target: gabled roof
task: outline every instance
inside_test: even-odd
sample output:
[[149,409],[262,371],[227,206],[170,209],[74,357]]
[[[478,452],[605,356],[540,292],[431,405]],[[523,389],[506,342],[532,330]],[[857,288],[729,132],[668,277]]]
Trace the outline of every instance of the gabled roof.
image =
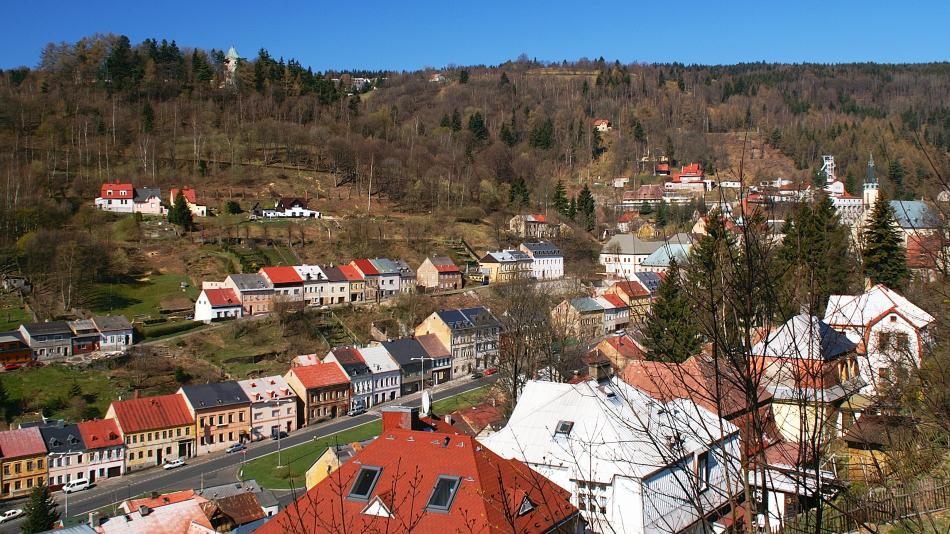
[[371,370],[366,364],[358,350],[352,347],[339,347],[332,350],[331,353],[346,373],[351,379],[358,376],[362,376],[371,374]]
[[[107,199],[133,199],[133,187],[131,183],[106,183],[101,186],[100,194],[100,198]],[[124,195],[120,192],[124,191]]]
[[651,254],[661,247],[665,243],[662,241],[649,241],[643,240],[632,234],[614,234],[603,247],[601,251],[602,254],[616,254],[639,255],[645,256]]
[[219,514],[223,515],[231,519],[235,525],[242,525],[266,517],[255,494],[247,492],[232,495],[211,500],[201,504],[202,509],[210,519]]
[[856,348],[856,344],[848,339],[846,335],[836,331],[827,324],[816,317],[805,314],[801,314],[792,318],[772,332],[763,340],[756,344],[752,349],[752,355],[782,358],[822,360],[831,360]]
[[39,427],[40,431],[48,452],[57,454],[78,453],[85,450],[85,445],[80,431],[76,424],[70,425],[48,425]]
[[361,281],[365,279],[358,269],[351,265],[340,265],[339,270],[347,281]]
[[94,316],[92,320],[96,327],[100,332],[119,331],[123,331],[132,330],[133,327],[126,317],[122,316]]
[[172,188],[170,191],[170,197],[173,203],[176,200],[179,192],[180,191],[182,195],[188,203],[197,204],[197,199],[196,190],[192,188],[188,187],[180,188]]
[[139,203],[148,201],[151,198],[156,198],[161,199],[161,191],[159,188],[141,187],[135,187],[134,192],[133,201]]
[[348,279],[341,269],[342,266],[339,267],[326,266],[322,267],[322,268],[329,282],[344,282],[348,281]]
[[905,298],[882,284],[877,284],[867,291],[858,295],[830,295],[825,315],[824,322],[834,327],[867,327],[873,322],[892,312],[896,312],[902,316],[918,329],[925,327],[934,321],[934,317]]
[[258,273],[238,273],[236,274],[230,274],[228,277],[240,291],[265,290],[272,289],[272,285],[265,277]]
[[441,266],[452,266],[457,268],[453,260],[446,256],[434,256],[427,259],[436,267]]
[[194,418],[191,414],[183,397],[177,394],[113,401],[111,405],[120,428],[124,434],[189,425],[194,424]]
[[236,293],[230,288],[211,288],[202,290],[212,307],[241,306],[241,301]]
[[656,293],[662,281],[661,277],[658,273],[652,272],[636,272],[635,275],[641,284],[652,294]]
[[930,229],[939,227],[939,219],[934,213],[926,202],[922,201],[905,201],[893,200],[889,202],[893,210],[896,221],[903,229],[908,230]]
[[30,336],[60,334],[72,335],[72,331],[67,321],[48,321],[50,322],[27,323],[21,326],[28,332]]
[[402,338],[383,342],[381,344],[398,364],[402,367],[413,366],[420,366],[420,360],[413,360],[413,358],[421,358],[428,357],[428,353],[423,346],[417,339],[411,338]]
[[[431,431],[396,429],[384,429],[380,437],[367,445],[331,477],[327,477],[302,497],[257,530],[257,534],[280,534],[296,530],[299,534],[325,532],[331,524],[345,524],[355,532],[384,531],[390,519],[401,525],[412,521],[417,532],[476,532],[497,534],[513,531],[530,534],[550,532],[578,513],[570,503],[570,494],[516,460],[506,460],[482,446],[474,439],[444,425]],[[431,510],[426,506],[440,477],[451,477],[459,484],[442,510]],[[350,497],[353,482],[365,467],[380,468],[377,481],[368,487],[364,498]],[[504,510],[517,511],[526,496],[536,506],[522,514],[505,514]],[[411,507],[398,505],[413,494],[419,505]],[[339,488],[339,480],[346,481],[344,486]]]
[[308,265],[302,265],[294,266],[294,268],[300,278],[304,281],[319,281],[326,280],[326,276],[320,266],[306,264]]
[[46,455],[47,449],[39,428],[35,427],[24,428],[4,431],[0,432],[0,457],[8,459],[22,457],[38,455]]
[[416,338],[431,358],[440,359],[451,357],[451,352],[444,345],[435,334],[428,334],[419,336]]
[[666,243],[642,261],[640,266],[661,267],[668,267],[672,259],[676,259],[677,263],[683,264],[687,260],[691,246],[690,244],[670,243]]
[[400,368],[398,364],[389,353],[383,345],[373,345],[372,346],[362,347],[358,349],[363,360],[373,373],[381,373],[399,371]]
[[365,276],[375,276],[380,274],[372,262],[368,259],[355,259],[350,263],[358,268],[363,274]]
[[98,419],[94,420],[84,421],[77,424],[80,433],[86,448],[92,450],[101,448],[121,446],[123,442],[119,429],[115,420],[111,419]]
[[522,261],[529,261],[532,259],[526,254],[520,250],[509,249],[505,250],[488,252],[480,261],[480,263],[506,263]]
[[284,284],[293,284],[302,283],[302,279],[294,267],[286,266],[272,266],[270,267],[264,267],[260,269],[260,273],[270,280],[271,283],[275,285]]
[[653,200],[658,201],[663,200],[664,188],[663,184],[644,184],[634,191],[625,191],[621,201]]
[[190,489],[180,491],[161,494],[159,495],[127,500],[123,502],[123,507],[133,513],[137,513],[141,506],[146,506],[153,509],[194,499],[197,493],[194,489]]
[[144,516],[137,512],[115,516],[103,522],[99,528],[103,534],[179,534],[188,532],[194,523],[207,529],[212,529],[212,525],[202,509],[197,499],[190,499],[152,509],[150,513]]
[[312,389],[338,385],[349,384],[349,379],[338,365],[331,363],[321,363],[312,365],[295,367],[290,369],[288,373],[296,376],[305,389]]
[[646,350],[638,341],[627,335],[619,335],[617,336],[609,336],[602,340],[601,343],[608,345],[624,358],[628,360],[641,360],[645,358],[646,354]]
[[534,243],[522,243],[521,246],[528,250],[530,255],[534,257],[548,257],[561,256],[562,254],[560,249],[552,243],[545,241]]
[[605,308],[594,299],[589,297],[578,297],[569,300],[571,306],[580,313],[597,312],[602,312]]
[[[614,294],[606,294],[598,298],[602,299],[613,308],[627,308],[628,306],[626,302],[618,296]],[[604,307],[607,308],[607,306]]]
[[626,211],[618,217],[618,223],[628,223],[633,221],[639,218],[639,213],[635,211]]
[[394,261],[387,258],[373,258],[368,260],[375,268],[378,273],[382,275],[387,275],[398,274],[401,268]]
[[633,299],[638,298],[649,297],[651,293],[646,287],[637,281],[628,280],[626,281],[615,282],[611,287],[611,289],[616,289],[621,291],[629,297]]
[[443,310],[436,312],[437,316],[452,330],[456,330],[472,328],[478,326],[488,326],[501,327],[500,323],[491,313],[486,307],[473,307],[471,308],[464,308],[447,310]]
[[253,402],[263,402],[282,399],[296,398],[296,394],[282,375],[273,375],[271,376],[242,380],[237,382],[248,398]]
[[304,209],[308,209],[308,204],[307,200],[302,198],[296,197],[281,197],[275,204],[275,209],[280,210],[284,210],[289,209],[294,207],[298,207]]
[[186,385],[181,388],[181,392],[187,399],[192,408],[196,411],[204,409],[219,408],[245,404],[249,404],[250,400],[241,387],[235,380],[215,383]]

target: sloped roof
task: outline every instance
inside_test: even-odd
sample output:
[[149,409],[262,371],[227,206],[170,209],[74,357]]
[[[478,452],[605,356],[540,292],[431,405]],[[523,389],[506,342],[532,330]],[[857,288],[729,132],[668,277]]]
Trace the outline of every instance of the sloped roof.
[[445,310],[441,310],[436,313],[442,321],[446,323],[451,330],[455,330],[471,328],[477,326],[488,326],[501,327],[500,323],[488,309],[484,307],[474,307]]
[[201,504],[202,509],[208,517],[213,517],[216,512],[224,515],[231,519],[236,525],[242,525],[263,518],[265,515],[259,503],[255,494],[247,492],[245,493],[240,493],[212,500]]
[[643,184],[636,190],[629,190],[624,192],[622,199],[624,201],[649,200],[662,200],[664,191],[664,187],[663,184]]
[[570,299],[570,305],[578,311],[582,313],[603,311],[604,307],[594,299],[589,297],[579,297],[577,298]]
[[423,347],[429,356],[429,357],[439,359],[450,357],[451,353],[444,345],[435,334],[427,334],[416,338]]
[[212,307],[235,306],[240,306],[241,302],[236,293],[230,288],[210,288],[202,290]]
[[260,272],[266,276],[274,285],[281,284],[288,284],[301,283],[303,280],[294,267],[286,266],[273,266],[269,267],[264,267],[260,269]]
[[302,366],[291,368],[288,374],[294,374],[305,388],[312,389],[350,383],[349,379],[340,367],[333,363],[320,363],[315,365]]
[[132,399],[113,401],[112,406],[117,421],[121,430],[125,434],[158,429],[177,427],[194,424],[194,420],[182,396],[177,394]]
[[242,380],[237,382],[248,398],[253,402],[260,402],[281,399],[296,398],[296,394],[286,381],[284,377],[280,375],[273,375],[264,377]]
[[239,291],[260,290],[271,289],[273,286],[265,277],[258,273],[238,273],[228,275]]
[[509,249],[499,251],[492,251],[487,253],[480,261],[480,263],[500,263],[524,261],[529,261],[532,259],[526,254],[519,250]]
[[82,452],[86,448],[79,428],[74,424],[69,425],[47,425],[39,427],[40,431],[48,452],[60,454],[75,453]]
[[[397,429],[384,430],[379,438],[370,443],[339,468],[339,477],[328,477],[258,530],[257,534],[282,534],[294,529],[309,533],[324,532],[328,524],[346,524],[355,531],[385,530],[388,517],[365,512],[371,504],[383,515],[395,515],[397,524],[412,520],[417,532],[473,532],[496,533],[516,531],[530,534],[548,532],[576,514],[576,508],[570,504],[570,493],[541,477],[518,460],[506,460],[482,446],[470,436],[460,434],[453,428],[443,425],[431,432]],[[341,490],[335,488],[336,480],[354,480],[362,467],[381,467],[378,480],[365,499],[348,498],[351,483]],[[429,511],[425,505],[440,476],[458,477],[459,485],[445,511]],[[510,525],[503,510],[517,510],[526,496],[535,507],[523,514],[509,514],[514,525]],[[397,505],[405,496],[417,493],[420,504],[410,511]]]
[[352,347],[339,347],[332,350],[331,352],[346,374],[351,378],[371,374],[371,371],[357,349]]
[[194,410],[225,407],[250,403],[250,400],[241,387],[236,381],[221,382],[202,384],[195,384],[182,386],[181,391]]
[[21,326],[32,336],[56,334],[67,334],[71,335],[72,331],[69,325],[66,321],[47,321],[49,322],[26,323]]
[[893,200],[889,202],[894,212],[895,219],[902,228],[907,230],[918,229],[929,229],[939,227],[939,219],[934,213],[926,202],[922,201],[907,201]]
[[366,276],[372,276],[380,274],[373,263],[368,259],[355,259],[350,263],[355,266]]
[[687,260],[691,246],[690,244],[671,243],[667,243],[651,254],[641,262],[641,266],[662,267],[669,267],[671,260],[675,258],[678,263],[682,264]]
[[401,338],[393,340],[382,342],[382,345],[392,357],[401,367],[405,367],[415,365],[421,365],[419,360],[413,360],[413,358],[428,357],[428,353],[420,342],[414,338]]
[[[614,294],[606,294],[601,297],[599,297],[613,308],[626,308],[628,307],[627,303],[618,296]],[[605,310],[607,307],[605,305]]]
[[305,264],[307,265],[298,265],[293,267],[303,281],[315,281],[326,280],[326,276],[325,274],[319,265]]
[[629,298],[635,298],[650,297],[651,292],[638,281],[628,280],[630,281],[623,281],[614,283],[611,287],[616,288],[624,292]]
[[358,269],[351,265],[340,265],[339,270],[347,281],[361,281],[365,279]]
[[153,509],[194,499],[197,493],[194,489],[190,489],[162,494],[152,497],[152,496],[127,500],[123,503],[125,508],[134,513],[138,511],[141,506],[147,506]]
[[897,312],[918,328],[923,328],[934,321],[934,317],[896,292],[881,284],[877,284],[865,292],[857,295],[830,295],[825,314],[824,322],[835,327],[867,327],[872,322],[891,312]]
[[846,335],[836,331],[827,324],[816,317],[805,314],[801,314],[792,318],[769,334],[766,338],[756,344],[751,350],[754,355],[783,358],[831,360],[856,348],[856,344],[848,339]]
[[546,241],[541,241],[534,243],[526,242],[521,244],[521,246],[527,249],[532,257],[548,257],[561,256],[562,252],[558,247],[551,243]]
[[155,197],[161,199],[161,191],[159,188],[143,187],[135,187],[134,190],[133,202],[145,202],[150,198]]
[[650,294],[654,294],[658,290],[662,280],[660,274],[653,272],[636,272],[635,275],[641,284],[648,290]]
[[362,347],[358,349],[360,354],[367,366],[375,373],[380,373],[398,371],[400,368],[398,364],[389,353],[383,345],[373,345],[372,346]]
[[35,427],[16,429],[0,432],[0,455],[4,458],[14,458],[38,455],[46,455],[47,449],[44,440],[39,428]]
[[648,241],[642,240],[633,234],[614,234],[603,247],[601,251],[602,254],[648,255],[653,253],[663,245],[663,241]]
[[340,267],[324,266],[322,268],[329,282],[344,282],[348,281],[348,279],[341,269]]
[[101,332],[131,330],[133,327],[126,317],[122,316],[94,316],[92,320],[96,327]]
[[396,274],[400,271],[400,267],[393,261],[387,258],[373,258],[368,260],[376,269],[379,274],[388,275]]
[[[109,199],[133,199],[133,185],[130,183],[106,183],[101,186],[100,194],[100,198]],[[120,194],[121,191],[125,191],[125,195]]]
[[136,511],[123,515],[118,515],[105,521],[99,528],[103,534],[180,534],[188,531],[193,522],[210,530],[212,526],[196,498],[184,501],[152,509],[147,515],[143,516]]
[[616,336],[609,336],[602,340],[601,343],[608,345],[623,357],[628,360],[641,360],[645,358],[646,350],[634,339],[627,335],[620,335]]
[[79,431],[82,436],[85,447],[90,450],[102,448],[119,446],[123,444],[122,438],[115,420],[111,419],[97,419],[95,420],[84,421],[77,424]]

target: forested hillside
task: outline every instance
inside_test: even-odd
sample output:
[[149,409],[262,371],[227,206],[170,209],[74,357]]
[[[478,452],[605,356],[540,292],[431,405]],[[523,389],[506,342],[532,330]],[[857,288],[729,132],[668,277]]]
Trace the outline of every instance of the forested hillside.
[[[222,50],[197,50],[161,40],[132,44],[125,36],[95,35],[73,44],[48,45],[35,67],[0,72],[0,266],[28,273],[69,272],[59,297],[66,309],[71,276],[99,280],[134,271],[138,257],[108,240],[134,241],[142,229],[124,220],[107,237],[91,204],[103,182],[116,180],[163,188],[192,184],[220,214],[231,195],[241,195],[246,210],[252,201],[287,195],[319,197],[324,211],[344,218],[364,211],[366,191],[398,212],[419,213],[479,206],[474,221],[497,210],[519,209],[522,203],[543,209],[551,200],[556,182],[562,180],[570,197],[589,184],[601,203],[609,178],[651,174],[651,158],[667,155],[677,163],[700,162],[709,173],[737,177],[742,159],[747,182],[777,177],[810,180],[822,154],[834,154],[852,192],[859,190],[868,154],[873,153],[886,194],[893,197],[931,196],[938,187],[928,156],[944,174],[950,142],[950,64],[896,65],[793,65],[747,64],[731,66],[623,65],[602,60],[547,65],[524,57],[495,67],[477,66],[443,69],[444,81],[429,81],[433,71],[316,73],[292,59],[274,58],[265,49],[248,55],[229,78]],[[601,133],[592,128],[596,117],[611,120],[613,131]],[[370,78],[371,85],[352,89],[353,77]]]

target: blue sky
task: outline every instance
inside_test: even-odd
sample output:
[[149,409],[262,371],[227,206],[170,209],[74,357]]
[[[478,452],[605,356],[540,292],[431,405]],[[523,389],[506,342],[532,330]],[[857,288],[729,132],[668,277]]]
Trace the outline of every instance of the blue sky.
[[233,44],[243,56],[251,57],[263,46],[275,57],[294,57],[317,70],[354,68],[406,70],[450,64],[496,64],[525,53],[530,57],[551,60],[604,57],[609,60],[719,64],[758,60],[784,62],[917,62],[950,60],[950,40],[945,32],[950,23],[950,0],[876,0],[774,1],[721,0],[648,2],[631,0],[625,2],[583,1],[405,0],[345,2],[235,1],[86,1],[14,0],[1,9],[7,23],[0,35],[0,67],[35,66],[46,42],[73,41],[96,32],[126,34],[135,44],[148,37],[175,39],[181,47],[225,48]]

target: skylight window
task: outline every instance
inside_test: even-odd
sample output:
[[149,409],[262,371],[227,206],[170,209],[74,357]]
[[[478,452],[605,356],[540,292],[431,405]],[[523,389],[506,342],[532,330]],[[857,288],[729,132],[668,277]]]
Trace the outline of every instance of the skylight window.
[[426,509],[432,511],[440,511],[444,512],[448,511],[455,497],[462,477],[443,475],[439,476],[429,500]]
[[570,435],[574,425],[574,421],[568,421],[562,420],[558,422],[555,431],[555,436],[560,435],[566,436]]
[[358,473],[349,493],[348,498],[358,500],[368,500],[379,478],[382,468],[373,466],[363,466]]
[[520,506],[517,514],[519,517],[524,515],[532,511],[535,507],[534,503],[530,500],[528,496],[525,496]]

